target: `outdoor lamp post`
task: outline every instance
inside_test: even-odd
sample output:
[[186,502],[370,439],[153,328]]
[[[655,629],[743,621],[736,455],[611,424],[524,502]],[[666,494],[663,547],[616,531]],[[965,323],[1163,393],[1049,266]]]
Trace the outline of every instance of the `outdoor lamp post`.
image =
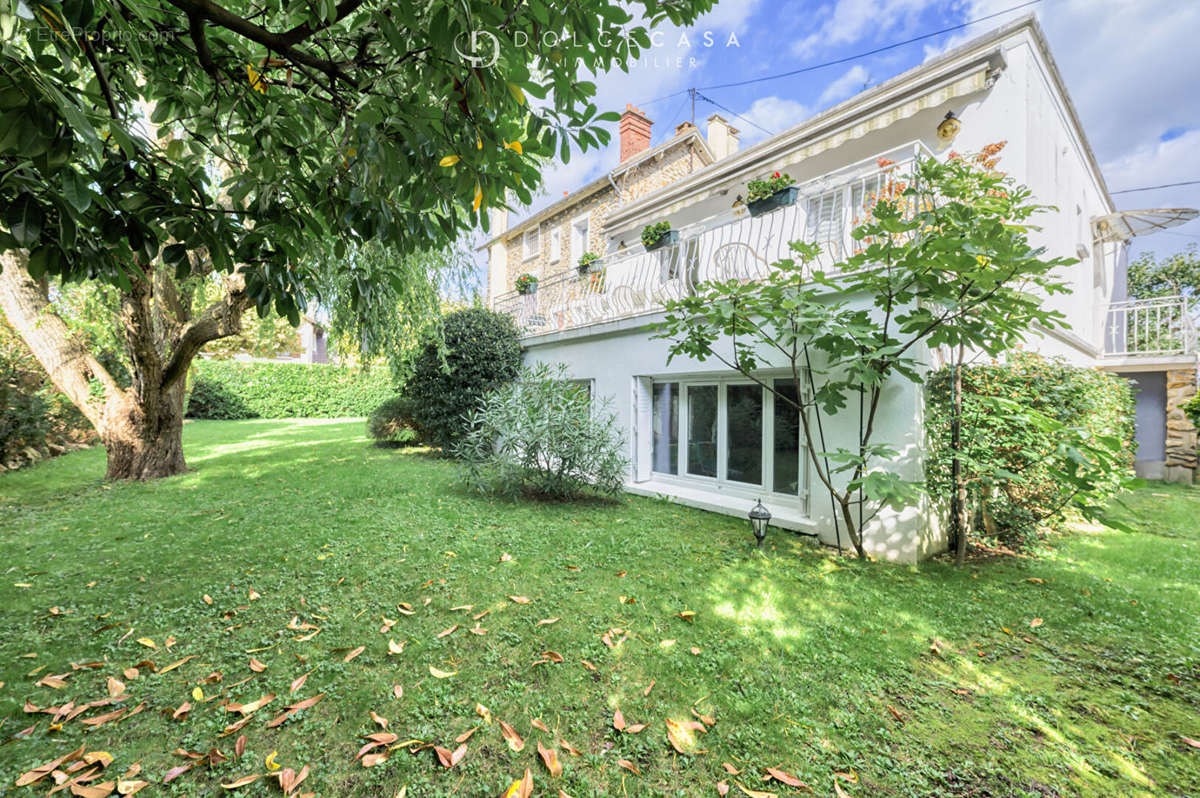
[[749,513],[749,518],[753,533],[757,541],[757,545],[761,548],[764,540],[771,516],[770,511],[758,500]]

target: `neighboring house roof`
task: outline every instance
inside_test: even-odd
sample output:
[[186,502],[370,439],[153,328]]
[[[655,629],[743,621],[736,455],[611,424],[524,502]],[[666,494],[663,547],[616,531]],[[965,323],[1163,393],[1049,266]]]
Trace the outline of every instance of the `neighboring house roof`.
[[581,188],[571,193],[517,224],[498,234],[479,246],[476,250],[482,250],[501,240],[508,240],[539,224],[549,218],[581,202],[606,187],[612,187],[618,176],[631,169],[663,154],[676,147],[689,143],[695,145],[703,163],[700,168],[711,164],[716,160],[704,138],[694,126],[676,136],[621,163],[614,169]]
[[762,161],[772,159],[806,144],[831,136],[890,106],[902,99],[944,82],[953,75],[962,73],[992,59],[1003,65],[1003,55],[997,45],[1023,28],[1029,29],[1055,88],[1061,98],[1102,197],[1110,208],[1114,207],[1098,163],[1088,141],[1039,23],[1033,15],[1026,15],[894,77],[749,148],[742,150],[613,210],[607,219],[610,233],[651,211],[661,212],[662,206],[676,202],[697,191],[709,191],[717,184],[741,178]]

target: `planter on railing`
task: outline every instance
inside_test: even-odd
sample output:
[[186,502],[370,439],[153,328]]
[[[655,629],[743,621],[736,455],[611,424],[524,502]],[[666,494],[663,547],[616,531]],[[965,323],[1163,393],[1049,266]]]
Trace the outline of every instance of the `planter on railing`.
[[799,186],[789,186],[775,192],[767,197],[746,203],[750,216],[755,217],[765,214],[783,207],[795,205],[799,190]]
[[603,259],[599,256],[592,253],[586,253],[578,260],[577,271],[581,276],[600,272],[603,268]]
[[677,244],[679,240],[679,231],[672,229],[660,235],[657,239],[650,243],[645,244],[646,251],[654,251],[669,245]]

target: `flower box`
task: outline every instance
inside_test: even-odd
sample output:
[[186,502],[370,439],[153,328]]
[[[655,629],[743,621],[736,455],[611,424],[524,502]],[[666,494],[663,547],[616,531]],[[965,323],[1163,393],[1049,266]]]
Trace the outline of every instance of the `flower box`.
[[676,244],[679,240],[679,231],[672,229],[662,234],[654,242],[645,245],[646,252],[653,251],[668,245]]
[[798,186],[787,186],[764,198],[747,203],[747,207],[751,216],[756,217],[784,207],[794,205],[798,196]]

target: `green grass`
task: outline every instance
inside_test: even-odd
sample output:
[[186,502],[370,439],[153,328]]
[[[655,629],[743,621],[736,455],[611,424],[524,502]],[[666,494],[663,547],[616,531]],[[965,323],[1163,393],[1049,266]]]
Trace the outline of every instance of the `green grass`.
[[[272,750],[282,766],[313,769],[304,788],[326,796],[392,796],[406,784],[409,796],[496,796],[530,767],[538,795],[713,795],[722,778],[785,795],[803,792],[759,779],[767,765],[793,773],[823,795],[834,795],[834,773],[855,774],[839,784],[851,796],[944,795],[1200,795],[1200,754],[1180,737],[1200,738],[1200,489],[1154,486],[1129,498],[1124,512],[1139,533],[1091,529],[1056,540],[1040,558],[996,560],[959,570],[937,562],[914,568],[841,559],[774,530],[765,553],[756,553],[745,522],[644,499],[543,505],[486,500],[459,491],[453,464],[418,452],[372,448],[360,422],[195,422],[184,429],[191,473],[152,484],[103,484],[103,452],[91,449],[0,477],[0,793],[45,794],[49,785],[12,789],[19,774],[80,746],[111,752],[110,779],[136,762],[152,783],[187,760],[172,751],[220,749],[231,761],[190,772],[142,794],[219,795],[221,782],[260,771]],[[477,701],[514,726],[527,742],[523,753],[510,752],[495,724],[477,730],[461,763],[445,771],[431,750],[399,750],[371,769],[353,761],[376,711],[399,737],[444,745],[479,723]],[[164,675],[148,671],[127,681],[128,707],[147,702],[139,714],[88,730],[79,720],[111,710],[100,707],[51,731],[48,715],[23,712],[27,699],[38,707],[103,698],[106,678],[149,658],[160,669],[188,655],[195,658]],[[716,719],[696,756],[677,756],[666,742],[665,720],[692,718],[692,708]],[[269,692],[279,696],[248,723],[245,755],[236,760],[223,701],[251,702]],[[537,758],[536,743],[574,743],[581,756],[558,749],[566,772],[552,779]],[[265,727],[286,705],[321,692],[324,700],[275,729]],[[645,731],[621,734],[611,727],[615,708]],[[63,690],[34,685],[41,675],[71,673]],[[321,629],[310,641],[287,626],[294,616]],[[629,631],[628,639],[611,649],[600,638],[611,627]],[[279,794],[277,785],[260,780],[237,794]],[[222,680],[202,684],[207,703],[193,701],[190,693],[216,671]],[[196,705],[183,721],[169,715],[187,700]],[[402,655],[388,655],[388,639],[407,641]],[[536,664],[546,650],[560,653],[564,662]],[[289,696],[289,683],[307,671],[307,684]],[[637,764],[640,777],[616,765],[621,758]],[[482,610],[482,637],[467,631]],[[249,669],[251,655],[268,665],[262,674]],[[71,662],[105,665],[72,672]],[[457,673],[434,679],[429,666]],[[398,622],[380,635],[383,616]],[[729,777],[724,761],[744,771]]]

